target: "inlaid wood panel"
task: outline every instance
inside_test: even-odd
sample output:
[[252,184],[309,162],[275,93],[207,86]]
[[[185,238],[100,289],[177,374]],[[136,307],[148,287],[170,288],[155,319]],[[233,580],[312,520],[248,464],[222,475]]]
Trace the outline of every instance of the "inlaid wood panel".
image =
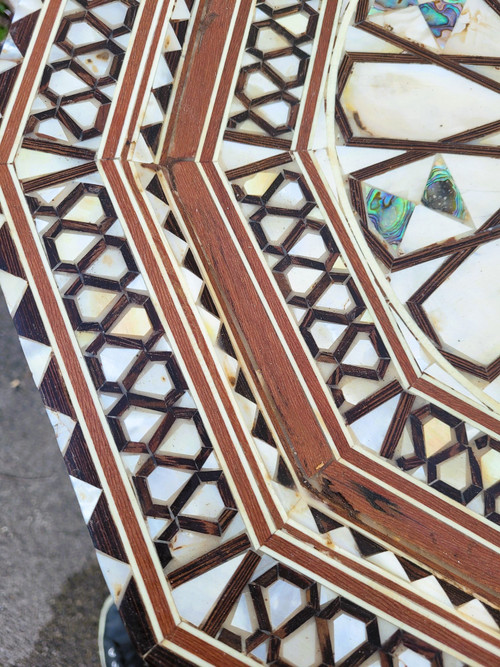
[[139,653],[152,665],[276,665],[294,667],[333,665],[494,665],[500,656],[500,591],[497,577],[500,515],[500,443],[497,257],[499,92],[498,8],[494,0],[443,3],[382,0],[337,3],[333,0],[44,0],[29,0],[0,8],[0,284],[73,484],[105,578]]

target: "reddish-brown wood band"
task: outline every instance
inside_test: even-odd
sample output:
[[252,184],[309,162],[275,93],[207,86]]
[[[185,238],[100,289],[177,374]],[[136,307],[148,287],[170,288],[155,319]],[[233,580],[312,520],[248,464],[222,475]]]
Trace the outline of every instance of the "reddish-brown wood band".
[[[463,630],[474,634],[477,638],[491,643],[500,649],[500,637],[494,636],[490,633],[482,631],[475,625],[468,623],[465,617],[458,616],[445,607],[441,606],[430,597],[419,594],[408,587],[394,581],[384,574],[383,570],[374,571],[358,559],[349,557],[340,553],[333,543],[326,547],[308,535],[299,530],[294,526],[287,524],[284,529],[288,533],[309,547],[308,551],[319,552],[327,556],[335,566],[343,571],[350,571],[354,574],[365,577],[379,585],[387,587],[386,595],[389,599],[394,594],[400,595],[405,599],[423,607],[430,612],[440,615],[442,619],[440,623],[435,622],[438,628],[442,622],[455,625]],[[337,580],[335,575],[334,579],[328,580],[334,586]],[[272,540],[265,545],[272,546]]]
[[230,656],[218,647],[208,643],[190,631],[185,627],[178,626],[169,639],[174,643],[186,650],[201,658],[211,665],[225,667],[243,667],[248,664],[234,656]]
[[[200,3],[193,27],[193,38],[187,49],[184,65],[179,76],[179,82],[168,125],[161,160],[163,164],[176,159],[193,159],[197,152],[210,103],[230,26],[235,5],[233,0],[207,0]],[[236,21],[236,36],[232,43],[229,59],[235,63],[239,52],[242,32],[249,12],[252,8],[252,3],[242,1]],[[225,67],[224,78],[231,80],[232,72],[229,67]],[[225,108],[226,98],[219,95],[218,104]]]
[[3,117],[4,133],[0,145],[0,164],[6,163],[15,144],[19,128],[19,119],[24,116],[33,89],[36,84],[38,73],[38,68],[45,50],[57,16],[65,0],[55,0],[49,3],[43,19],[38,24],[32,53],[23,75],[20,87],[9,112]]
[[338,0],[332,0],[325,5],[323,20],[319,37],[317,50],[313,61],[311,64],[312,70],[310,82],[307,91],[307,95],[303,104],[302,120],[298,132],[298,137],[296,147],[297,151],[307,149],[309,142],[316,109],[319,97],[322,93],[321,84],[325,69],[328,65],[328,61],[331,55],[329,48],[331,35],[333,28],[338,4]]
[[[362,454],[350,448],[308,360],[259,259],[255,254],[227,192],[219,181],[216,169],[210,165],[203,166],[210,178],[218,199],[245,254],[251,270],[264,293],[272,311],[337,447],[347,454],[359,471],[347,468],[343,463],[332,460],[329,446],[306,396],[258,293],[235,248],[197,165],[189,162],[177,162],[169,170],[174,195],[199,252],[212,279],[211,283],[237,339],[243,341],[240,349],[268,411],[298,473],[320,495],[335,506],[337,511],[408,552],[445,576],[476,592],[492,602],[500,599],[493,574],[496,557],[491,549],[465,536],[458,527],[464,526],[495,543],[497,533],[494,528],[476,520],[465,512]],[[400,492],[389,492],[377,482],[366,478],[366,472],[379,477]],[[425,510],[428,506],[457,523],[456,527],[437,519]],[[400,493],[421,503],[422,509],[407,501]],[[325,476],[317,471],[330,461]],[[478,562],[488,563],[480,572],[474,564]],[[442,541],[448,547],[440,553],[437,546]],[[334,494],[325,496],[325,484]]]
[[[110,116],[107,121],[110,129],[102,154],[103,160],[117,157],[119,145],[129,108],[129,103],[138,76],[147,42],[152,38],[146,60],[145,67],[146,75],[151,71],[158,42],[160,38],[167,12],[172,0],[161,3],[161,9],[152,36],[150,28],[153,23],[153,18],[158,4],[158,0],[145,0],[143,9],[133,44],[129,47],[131,55],[124,72],[122,72],[122,84],[117,101]],[[124,159],[128,153],[144,98],[147,92],[148,76],[142,76],[140,84],[127,127],[127,132],[120,156]]]
[[[412,498],[422,503],[419,508],[404,499],[398,493],[388,490],[367,478],[366,474],[349,468],[338,462],[333,462],[324,472],[317,488],[318,495],[327,502],[341,515],[370,531],[371,534],[406,552],[412,557],[434,571],[472,593],[478,595],[497,607],[500,602],[500,594],[497,584],[496,564],[499,556],[495,550],[463,534],[459,528],[434,517],[426,511],[429,506],[435,509],[442,504],[437,496],[431,498],[426,489],[415,487]],[[369,459],[356,452],[359,466],[366,462],[365,471],[370,473]],[[443,517],[451,515],[453,507],[449,506],[448,515],[442,510]],[[493,545],[497,542],[493,531]],[[482,563],[481,569],[476,566],[478,562]]]
[[[121,206],[123,217],[132,234],[141,259],[148,268],[148,275],[152,283],[159,304],[178,347],[189,374],[193,381],[216,438],[222,449],[231,474],[238,483],[238,488],[247,511],[255,523],[255,529],[259,540],[264,540],[270,535],[270,529],[250,485],[242,482],[250,472],[259,483],[259,488],[264,502],[279,526],[282,522],[265,482],[261,477],[246,438],[223,385],[215,362],[188,303],[182,286],[171,263],[158,230],[138,189],[129,165],[123,164],[128,178],[128,189],[124,184],[113,162],[106,162],[103,167]],[[168,273],[170,285],[174,290],[182,306],[198,348],[202,354],[218,392],[215,396],[205,374],[193,352],[192,345],[165,283],[159,263],[159,258],[163,267]],[[218,401],[229,416],[238,442],[244,448],[248,469],[244,464],[234,446],[233,438],[226,425]],[[154,254],[135,212],[135,207],[139,207],[153,237],[158,254]],[[136,195],[135,199],[130,198],[130,191]]]
[[[306,477],[314,476],[319,463],[323,464],[331,460],[333,455],[330,447],[313,412],[303,386],[296,374],[276,333],[251,277],[248,273],[242,259],[235,250],[216,205],[197,165],[189,162],[175,162],[168,172],[173,192],[197,249],[211,278],[212,284],[236,338],[242,342],[241,350],[248,368],[252,371],[255,381],[273,407],[280,403],[280,409],[270,411],[270,416],[275,418],[275,427],[279,427],[284,436],[291,456],[295,457],[295,451],[301,451],[300,464]],[[216,194],[227,215],[237,215],[232,206],[219,188]],[[250,343],[254,337],[259,339],[257,345]]]
[[417,611],[398,599],[386,597],[368,583],[359,580],[331,561],[327,562],[319,558],[313,553],[298,548],[279,534],[274,534],[266,546],[275,551],[278,555],[292,560],[300,566],[304,567],[329,581],[344,590],[348,590],[350,594],[370,603],[382,611],[394,617],[413,628],[421,629],[435,641],[442,642],[460,652],[472,661],[487,665],[494,663],[498,656],[494,649],[490,652],[464,636],[457,628],[453,628],[447,624],[436,623],[431,620],[424,610]]
[[[235,22],[224,64],[214,104],[210,112],[211,121],[207,129],[206,135],[202,145],[201,160],[202,162],[215,160],[215,154],[227,101],[232,95],[231,87],[233,82],[233,75],[238,63],[242,46],[244,42],[249,13],[253,11],[252,3],[242,1]],[[169,147],[169,154],[175,158],[176,143]],[[177,131],[181,137],[186,128],[180,124]]]
[[175,652],[174,648],[178,648],[171,645],[170,644],[168,649],[165,645],[158,644],[149,652],[145,658],[147,664],[157,667],[195,667],[195,663],[193,661],[197,657],[190,654],[190,660],[180,656]]
[[96,407],[79,359],[75,351],[60,309],[45,269],[31,230],[7,166],[0,164],[0,181],[8,204],[9,212],[21,241],[27,264],[33,276],[32,288],[37,291],[53,335],[59,349],[79,405],[82,412],[107,483],[110,487],[111,495],[120,516],[124,531],[133,549],[133,555],[138,565],[139,571],[154,609],[163,635],[169,633],[173,628],[174,620],[162,590],[161,582],[150,555],[139,523],[138,510],[132,503],[127,493],[112,452],[112,447],[103,428],[100,416]]

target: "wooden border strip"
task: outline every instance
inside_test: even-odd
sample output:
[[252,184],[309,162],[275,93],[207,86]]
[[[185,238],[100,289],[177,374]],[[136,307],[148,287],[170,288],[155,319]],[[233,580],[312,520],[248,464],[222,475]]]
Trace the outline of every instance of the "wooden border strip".
[[[426,563],[452,579],[457,578],[467,587],[477,589],[487,599],[496,595],[491,577],[487,572],[477,570],[474,565],[479,557],[491,567],[493,551],[483,543],[470,540],[475,533],[491,541],[497,534],[495,528],[480,522],[442,498],[417,485],[400,471],[393,470],[355,450],[345,440],[345,449],[349,454],[350,468],[357,467],[363,473],[350,469],[348,481],[343,463],[331,460],[326,478],[346,501],[348,506],[336,503],[336,511],[347,517],[355,506],[354,520],[373,530],[373,524],[378,525],[378,534],[387,538],[388,529],[391,540],[399,546],[398,529],[402,531],[405,546],[418,561],[426,556]],[[180,162],[172,165],[174,195],[180,204],[199,253],[203,256],[207,266],[217,267],[213,285],[226,316],[242,340],[247,341],[242,351],[254,381],[260,390],[270,416],[275,405],[275,427],[293,460],[301,459],[298,474],[315,475],[317,463],[321,459],[317,447],[321,442],[326,449],[328,445],[322,434],[314,435],[316,415],[304,411],[305,403],[301,402],[299,428],[288,420],[285,425],[278,415],[294,415],[293,401],[297,396],[295,387],[290,393],[291,386],[280,386],[281,370],[289,364],[285,351],[277,341],[260,298],[252,295],[255,286],[243,274],[243,282],[235,283],[234,276],[245,270],[237,258],[228,268],[228,249],[234,241],[225,238],[219,223],[220,214],[208,191],[203,178],[194,172],[199,168],[191,162]],[[273,311],[297,362],[302,354],[301,372],[319,385],[295,333],[286,334],[291,325],[278,301]],[[225,190],[215,183],[218,201],[230,220],[234,232],[244,247],[250,247],[244,231]],[[453,555],[447,552],[442,560],[424,553],[433,547],[435,530],[447,535],[447,543],[453,544]],[[343,432],[325,399],[317,404],[330,433],[343,438]],[[258,258],[247,250],[246,257],[262,288],[268,279]],[[429,505],[455,522],[455,526],[445,525],[427,512]],[[377,506],[376,498],[385,498],[394,509],[394,515],[388,515]],[[475,575],[474,582],[456,570],[456,559],[462,560],[465,570]],[[406,494],[406,499],[387,491],[387,483]],[[277,300],[277,294],[269,289],[265,291],[268,301]],[[204,170],[212,176],[217,173],[214,165],[205,165]],[[321,475],[316,475],[315,488],[321,493]],[[472,536],[465,539],[460,529],[464,525]],[[314,397],[324,397],[323,390],[314,388]],[[375,481],[373,477],[383,477],[383,485]],[[258,332],[252,324],[257,318],[259,322]],[[197,193],[196,204],[191,196],[194,189]],[[245,300],[237,299],[243,290],[245,294]],[[207,217],[211,220],[210,226],[203,223]],[[476,554],[472,558],[469,548]],[[271,345],[272,351],[264,348]]]
[[[179,79],[176,97],[173,104],[166,132],[160,163],[165,164],[177,159],[186,158],[193,159],[197,153],[199,142],[204,130],[206,117],[211,105],[212,96],[233,15],[234,3],[229,3],[225,0],[206,0],[199,5],[193,28],[193,38],[188,47]],[[234,58],[238,55],[240,46],[238,43],[245,28],[249,10],[253,9],[253,3],[241,2],[234,27],[234,36],[232,40],[227,62],[234,62]],[[227,74],[223,74],[223,85],[227,86],[227,79],[231,82],[233,73],[228,65]],[[218,91],[218,98],[222,99],[224,109],[227,100]],[[207,62],[214,65],[207,68]],[[200,94],[200,91],[207,91],[207,94]],[[217,101],[215,109],[220,109]],[[237,55],[233,50],[238,47]]]
[[[396,576],[381,568],[375,570],[372,563],[366,560],[362,561],[346,552],[342,553],[334,545],[329,549],[309,535],[304,533],[295,526],[289,523],[283,530],[275,534],[283,537],[288,534],[298,541],[306,543],[311,549],[303,549],[307,553],[316,553],[317,557],[320,553],[327,557],[338,568],[346,572],[350,571],[352,576],[364,577],[372,580],[380,586],[390,589],[390,595],[396,595],[413,603],[427,609],[434,614],[441,615],[445,620],[458,626],[469,633],[474,633],[484,641],[500,647],[500,636],[494,629],[488,631],[471,622],[457,611],[440,603],[437,599],[431,597],[412,588],[402,580],[398,581]],[[316,572],[315,570],[308,570],[308,576],[313,577]],[[335,580],[331,580],[331,584],[335,586]]]
[[[309,401],[281,343],[277,340],[274,328],[250,276],[237,251],[233,252],[233,242],[224,228],[224,223],[201,172],[195,163],[179,162],[174,164],[169,172],[172,190],[198,252],[207,267],[213,267],[213,287],[224,310],[225,317],[242,342],[240,349],[256,384],[267,399],[267,410],[270,417],[275,419],[275,427],[282,437],[282,442],[287,441],[289,451],[294,458],[296,450],[301,452],[303,472],[307,476],[314,475],[317,470],[318,461],[322,460],[326,463],[332,459],[333,453],[311,408],[304,412],[304,406],[309,406]],[[217,195],[224,212],[231,216],[233,211],[226,192],[217,186]],[[259,340],[257,345],[248,344],[256,334]],[[208,219],[214,222],[208,225],[204,223]],[[286,417],[286,426],[280,422]],[[191,195],[196,191],[196,199]]]
[[319,99],[323,92],[321,84],[328,68],[327,64],[330,56],[331,35],[335,22],[339,4],[338,0],[334,0],[325,3],[323,19],[319,34],[314,39],[319,41],[314,61],[310,64],[312,71],[306,97],[299,115],[299,123],[296,130],[295,151],[299,151],[307,148],[311,139],[311,134],[317,114]]
[[170,640],[177,645],[203,659],[209,666],[232,667],[244,667],[244,665],[254,665],[255,661],[244,655],[237,652],[225,645],[223,650],[218,646],[222,645],[216,640],[208,641],[210,638],[207,634],[202,638],[199,630],[193,628],[186,623],[183,623],[177,627]]
[[[120,89],[114,99],[111,113],[108,117],[106,125],[109,129],[103,145],[100,150],[100,155],[103,160],[119,157],[125,160],[135,133],[136,125],[145,97],[150,93],[150,79],[148,75],[144,76],[144,72],[149,73],[156,58],[159,42],[164,29],[164,22],[173,0],[144,0],[144,5],[138,24],[135,29],[135,37],[133,43],[127,48],[127,54],[131,49],[131,55],[120,75],[122,82]],[[135,96],[131,113],[130,102]],[[149,30],[153,24],[154,30]]]
[[[123,167],[128,181],[128,189],[122,180],[113,161],[103,162],[103,169],[123,209],[126,223],[133,234],[141,258],[149,267],[148,276],[152,283],[158,302],[171,330],[189,374],[195,382],[197,392],[218,441],[227,443],[223,450],[223,456],[230,464],[233,476],[243,479],[249,474],[233,446],[233,439],[221,414],[218,400],[222,400],[224,408],[233,418],[231,422],[238,442],[245,448],[246,438],[232,407],[228,400],[210,351],[188,304],[175,270],[166,251],[156,226],[139,192],[129,164],[124,163]],[[207,382],[207,376],[192,354],[192,347],[185,329],[178,315],[174,301],[166,289],[160,265],[168,274],[170,282],[188,320],[192,333],[208,367],[209,373],[217,388],[218,395],[214,396],[213,390]],[[249,484],[240,489],[244,506],[253,518],[257,519],[255,528],[260,540],[266,539],[271,534],[267,522]],[[267,487],[256,475],[259,487],[274,520],[281,524],[282,520],[277,512]],[[136,202],[145,220],[158,254],[153,251],[142,226],[135,213],[135,206],[129,196],[129,191],[134,193]]]
[[18,139],[19,128],[24,126],[24,119],[32,107],[28,103],[36,91],[35,85],[45,65],[46,56],[58,27],[58,17],[66,0],[51,0],[43,4],[42,11],[43,17],[38,19],[35,41],[25,57],[26,66],[11,95],[15,95],[13,104],[8,106],[6,113],[3,118],[0,133],[0,164],[4,164],[14,159],[14,153]]
[[273,552],[281,559],[292,560],[298,567],[303,567],[330,582],[335,586],[348,591],[353,595],[373,606],[389,616],[396,617],[411,630],[423,632],[420,628],[425,627],[425,632],[431,639],[439,644],[447,646],[452,650],[462,653],[474,664],[493,664],[499,655],[492,645],[489,649],[474,642],[459,631],[438,623],[431,621],[426,610],[417,610],[405,605],[404,601],[394,598],[387,598],[374,587],[354,577],[343,569],[322,558],[318,558],[315,554],[302,551],[295,545],[293,541],[280,534],[274,534],[266,545],[266,550]]
[[87,379],[82,371],[81,362],[76,353],[59,306],[57,302],[27,219],[9,170],[6,166],[0,164],[0,179],[8,204],[8,209],[22,244],[27,266],[33,278],[32,289],[36,289],[46,314],[50,329],[62,359],[80,408],[85,415],[85,422],[90,434],[99,462],[119,515],[123,517],[122,528],[133,548],[133,555],[140,571],[136,575],[143,583],[157,616],[161,631],[164,636],[173,630],[174,619],[162,590],[157,569],[153,562],[137,517],[138,507],[134,507],[125,488],[121,475],[109,444],[108,437],[101,423],[101,417],[97,411]]

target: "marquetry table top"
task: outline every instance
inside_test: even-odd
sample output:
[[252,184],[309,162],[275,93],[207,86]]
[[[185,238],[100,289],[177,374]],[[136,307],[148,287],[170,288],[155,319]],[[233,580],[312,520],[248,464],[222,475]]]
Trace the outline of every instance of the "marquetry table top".
[[500,282],[500,6],[497,0],[257,0],[12,0],[0,5],[0,284],[77,494],[104,576],[137,649],[151,665],[404,666],[495,665],[500,659],[499,527],[500,523]]

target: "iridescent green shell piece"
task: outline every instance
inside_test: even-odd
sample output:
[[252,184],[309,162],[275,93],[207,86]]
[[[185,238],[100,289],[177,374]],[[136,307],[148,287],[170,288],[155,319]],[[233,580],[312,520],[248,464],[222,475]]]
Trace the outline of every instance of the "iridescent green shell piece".
[[443,2],[439,0],[436,2],[428,2],[418,5],[432,33],[438,40],[447,37],[452,31],[463,8],[463,2]]
[[425,188],[421,201],[423,205],[429,208],[452,216],[463,220],[467,220],[468,216],[463,199],[449,170],[442,160],[440,160],[435,162],[428,179]]
[[7,37],[12,19],[12,12],[8,6],[4,3],[0,1],[0,52],[4,42]]
[[412,214],[415,208],[415,204],[405,199],[378,189],[371,188],[366,196],[367,213],[369,219],[377,231],[384,240],[391,245],[396,246],[400,244],[402,240]]
[[377,14],[381,12],[392,11],[392,10],[401,9],[418,4],[417,0],[374,0],[372,7],[370,8],[369,15]]

